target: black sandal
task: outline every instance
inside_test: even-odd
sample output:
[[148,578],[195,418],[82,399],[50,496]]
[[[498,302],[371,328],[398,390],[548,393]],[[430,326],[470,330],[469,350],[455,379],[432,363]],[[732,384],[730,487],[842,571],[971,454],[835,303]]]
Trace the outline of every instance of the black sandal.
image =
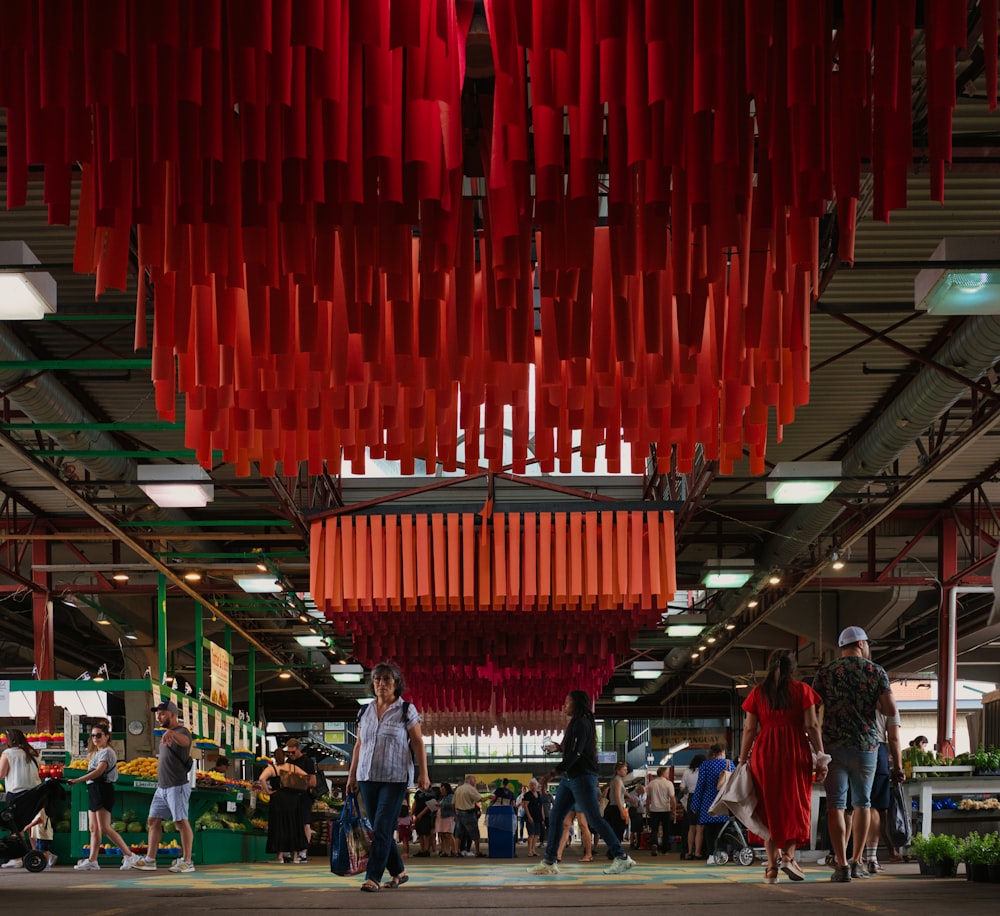
[[384,883],[382,886],[388,889],[395,889],[406,883],[409,879],[409,876],[405,873],[403,873],[394,877],[389,881]]
[[364,882],[360,887],[361,892],[377,892],[381,889],[381,885],[369,879]]

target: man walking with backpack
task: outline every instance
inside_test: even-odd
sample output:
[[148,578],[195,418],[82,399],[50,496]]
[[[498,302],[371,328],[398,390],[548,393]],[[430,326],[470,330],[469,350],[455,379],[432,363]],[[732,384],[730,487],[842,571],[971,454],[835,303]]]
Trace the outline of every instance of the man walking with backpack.
[[148,817],[148,852],[132,866],[136,869],[152,871],[157,869],[156,856],[162,834],[163,820],[174,819],[180,837],[182,855],[169,869],[175,873],[191,873],[196,870],[192,860],[193,833],[188,816],[191,787],[188,777],[192,764],[190,753],[192,742],[191,732],[179,723],[179,710],[174,702],[164,700],[150,710],[156,714],[157,724],[163,731],[158,750],[157,787],[150,806]]

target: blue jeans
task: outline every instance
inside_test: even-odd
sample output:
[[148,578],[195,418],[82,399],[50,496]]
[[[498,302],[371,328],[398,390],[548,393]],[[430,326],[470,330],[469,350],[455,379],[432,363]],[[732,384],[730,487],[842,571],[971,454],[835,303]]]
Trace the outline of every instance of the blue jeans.
[[848,786],[850,786],[852,806],[856,808],[869,808],[871,791],[875,773],[877,758],[877,750],[865,751],[853,748],[827,747],[827,751],[832,757],[824,783],[828,808],[842,810],[846,808]]
[[362,801],[372,826],[373,836],[365,879],[380,883],[387,865],[391,876],[396,877],[405,870],[394,838],[394,834],[407,787],[405,783],[395,783],[362,781],[358,783]]
[[570,778],[564,777],[558,785],[549,820],[550,827],[545,850],[544,862],[551,864],[556,862],[559,844],[562,834],[564,819],[572,807],[583,813],[592,832],[596,832],[605,841],[612,856],[616,858],[623,858],[626,854],[617,835],[601,815],[598,804],[598,774],[585,774]]

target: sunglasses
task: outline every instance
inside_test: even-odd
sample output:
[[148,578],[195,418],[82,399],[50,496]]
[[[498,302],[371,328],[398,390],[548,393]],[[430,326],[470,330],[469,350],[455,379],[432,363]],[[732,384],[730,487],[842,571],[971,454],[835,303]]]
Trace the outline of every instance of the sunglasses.
[[95,733],[91,733],[90,737],[93,738],[98,738],[105,737],[105,733],[101,732],[93,732]]

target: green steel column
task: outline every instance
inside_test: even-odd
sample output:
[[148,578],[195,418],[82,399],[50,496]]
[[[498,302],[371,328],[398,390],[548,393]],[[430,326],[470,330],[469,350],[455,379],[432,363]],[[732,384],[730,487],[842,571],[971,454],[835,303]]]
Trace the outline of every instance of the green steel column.
[[163,573],[159,573],[157,579],[157,641],[159,670],[156,677],[161,681],[167,670],[167,588],[166,578]]
[[228,680],[227,687],[227,691],[228,705],[227,710],[231,715],[233,710],[232,695],[232,629],[229,625],[225,625],[225,649],[230,659]]
[[257,720],[256,715],[256,649],[252,644],[249,648],[248,661],[248,710],[251,723],[256,724]]
[[196,666],[196,696],[200,699],[204,691],[205,684],[204,677],[204,656],[203,633],[203,607],[196,602],[194,610],[194,639]]

